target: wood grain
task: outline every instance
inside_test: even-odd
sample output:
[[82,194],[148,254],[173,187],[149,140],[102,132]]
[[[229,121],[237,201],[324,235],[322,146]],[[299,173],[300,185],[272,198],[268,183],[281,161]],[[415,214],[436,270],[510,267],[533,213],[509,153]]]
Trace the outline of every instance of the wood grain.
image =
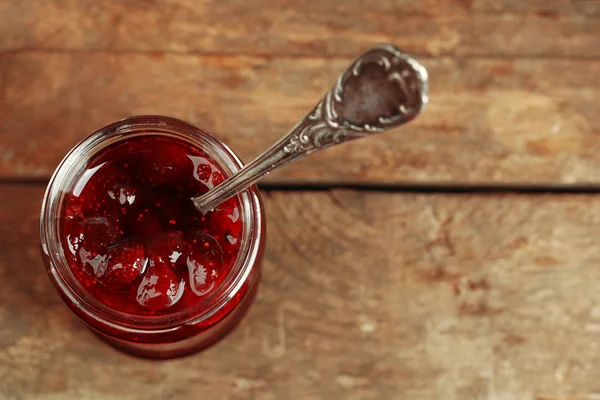
[[600,58],[597,36],[600,27],[600,7],[596,1],[576,0],[531,1],[507,0],[503,1],[483,0],[388,0],[384,1],[338,0],[318,1],[284,0],[275,2],[268,0],[133,0],[81,1],[59,0],[0,0],[0,50],[44,49],[49,50],[163,52],[183,52],[285,55],[352,56],[375,43],[391,41],[415,54],[474,56],[567,57]]
[[[253,159],[302,118],[347,66],[352,59],[274,58],[235,56],[201,56],[177,55],[155,56],[128,54],[71,54],[29,52],[0,56],[0,80],[4,79],[4,93],[0,97],[0,176],[47,178],[64,155],[73,145],[100,127],[129,115],[152,113],[178,117],[216,133],[246,161]],[[600,165],[599,116],[596,108],[600,101],[600,63],[565,60],[482,60],[424,59],[431,78],[431,103],[420,118],[397,131],[327,150],[270,175],[270,182],[369,183],[398,184],[406,182],[420,182],[442,184],[598,184]]]
[[597,238],[600,215],[600,199],[596,196],[405,194],[343,191],[266,193],[265,199],[268,218],[269,240],[263,284],[256,303],[240,327],[228,339],[208,351],[181,360],[153,362],[128,357],[104,345],[70,315],[45,277],[38,252],[38,210],[43,190],[39,187],[2,185],[0,191],[0,278],[4,286],[0,293],[0,398],[4,400],[41,399],[176,399],[185,398],[230,399],[519,399],[533,400],[596,399],[600,394],[598,378],[600,314],[600,249]]

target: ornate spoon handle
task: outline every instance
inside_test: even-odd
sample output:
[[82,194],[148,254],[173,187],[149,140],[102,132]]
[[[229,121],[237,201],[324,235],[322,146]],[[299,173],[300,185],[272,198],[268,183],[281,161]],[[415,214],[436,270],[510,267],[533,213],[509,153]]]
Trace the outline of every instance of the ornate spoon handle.
[[415,60],[392,45],[387,44],[369,50],[353,62],[350,66],[338,79],[335,85],[302,121],[298,123],[292,130],[257,158],[228,179],[205,194],[192,199],[198,209],[203,212],[211,211],[219,204],[248,187],[273,170],[314,152],[338,144],[385,131],[411,121],[423,110],[428,101],[428,81],[426,69]]

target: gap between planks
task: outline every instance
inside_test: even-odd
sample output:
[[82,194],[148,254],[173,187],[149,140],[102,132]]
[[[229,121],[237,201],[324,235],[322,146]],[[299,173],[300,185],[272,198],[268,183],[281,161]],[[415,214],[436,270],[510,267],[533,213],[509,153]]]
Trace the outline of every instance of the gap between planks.
[[[446,193],[450,194],[487,193],[562,194],[600,194],[600,185],[574,184],[570,185],[560,184],[555,185],[515,184],[454,184],[450,182],[438,183],[373,184],[361,182],[355,183],[333,183],[321,182],[311,183],[289,182],[266,182],[257,184],[261,190],[268,192],[280,191],[285,192],[321,192],[333,190],[346,190],[380,192],[417,193]],[[0,189],[4,186],[44,186],[48,185],[48,179],[41,177],[0,177]]]
[[[169,50],[139,50],[97,49],[71,49],[55,48],[39,49],[23,47],[23,48],[0,50],[0,55],[38,54],[89,55],[133,55],[153,57],[167,56],[219,58],[250,58],[270,60],[275,59],[283,60],[287,59],[322,60],[353,60],[355,56],[335,54],[308,54],[247,52],[231,52],[199,51],[189,50],[185,51]],[[464,54],[458,55],[450,53],[442,53],[438,55],[416,51],[410,51],[410,55],[421,60],[430,60],[447,59],[471,61],[486,60],[510,61],[523,60],[543,60],[595,62],[600,61],[600,57],[592,55],[538,54],[513,54],[509,55],[499,54]],[[357,52],[356,57],[361,53]],[[374,46],[379,43],[373,43]]]

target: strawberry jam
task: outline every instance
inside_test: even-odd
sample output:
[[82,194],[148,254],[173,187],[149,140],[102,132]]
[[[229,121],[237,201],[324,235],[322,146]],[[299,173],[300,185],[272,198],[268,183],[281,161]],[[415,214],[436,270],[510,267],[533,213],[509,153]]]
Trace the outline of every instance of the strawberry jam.
[[256,295],[260,279],[266,238],[266,221],[258,189],[254,185],[205,215],[196,210],[190,198],[206,192],[242,168],[242,163],[228,147],[210,133],[179,120],[162,116],[133,116],[111,124],[93,133],[78,144],[67,154],[52,176],[42,202],[40,230],[42,254],[48,276],[69,310],[106,342],[133,355],[155,358],[168,358],[186,355],[213,345],[232,331],[248,311]]
[[178,139],[166,136],[148,136],[131,138],[111,146],[98,155],[91,158],[66,195],[62,205],[60,235],[63,250],[72,273],[89,294],[112,310],[136,316],[168,315],[193,307],[215,290],[229,273],[238,255],[242,228],[239,199],[235,196],[205,215],[195,209],[190,197],[204,193],[224,180],[224,171],[200,149]]

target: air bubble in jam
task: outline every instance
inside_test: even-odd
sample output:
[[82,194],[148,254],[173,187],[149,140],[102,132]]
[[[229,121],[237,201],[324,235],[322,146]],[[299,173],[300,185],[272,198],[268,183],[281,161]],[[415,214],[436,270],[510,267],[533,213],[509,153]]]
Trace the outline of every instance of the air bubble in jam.
[[155,136],[147,136],[142,138],[133,138],[108,149],[92,160],[73,185],[73,189],[64,196],[60,229],[64,254],[74,275],[94,298],[116,310],[134,315],[167,315],[195,306],[222,282],[237,258],[242,228],[238,198],[228,200],[212,212],[203,215],[194,208],[191,197],[204,193],[225,179],[223,171],[201,150],[177,139]]

